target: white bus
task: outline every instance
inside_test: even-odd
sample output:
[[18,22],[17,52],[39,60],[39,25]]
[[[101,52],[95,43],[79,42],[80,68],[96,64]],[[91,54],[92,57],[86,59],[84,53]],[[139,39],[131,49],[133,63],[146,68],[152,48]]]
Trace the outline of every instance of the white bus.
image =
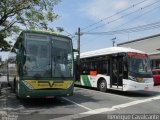
[[104,92],[108,89],[113,89],[123,91],[124,91],[147,90],[152,88],[154,84],[152,76],[150,61],[148,57],[148,55],[141,51],[129,48],[117,47],[110,47],[112,48],[107,48],[88,52],[82,53],[81,52],[80,59],[80,81],[76,83],[78,83],[82,85],[82,86],[95,87],[99,89],[100,91]]

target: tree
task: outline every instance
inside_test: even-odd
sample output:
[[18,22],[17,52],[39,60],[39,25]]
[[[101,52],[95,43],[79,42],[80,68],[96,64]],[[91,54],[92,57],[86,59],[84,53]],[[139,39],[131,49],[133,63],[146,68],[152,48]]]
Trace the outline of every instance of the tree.
[[55,5],[56,5],[61,1],[59,0],[1,0],[0,3],[0,48],[4,49],[5,50],[9,50],[10,46],[11,47],[10,43],[6,42],[5,39],[7,37],[11,36],[15,33],[19,33],[21,30],[26,29],[37,29],[54,31],[54,29],[47,25],[50,21],[51,23],[59,17],[57,14],[55,14],[53,9]]
[[11,47],[11,46],[8,42],[4,40],[5,36],[3,33],[0,33],[0,49],[1,47],[0,51],[9,51]]

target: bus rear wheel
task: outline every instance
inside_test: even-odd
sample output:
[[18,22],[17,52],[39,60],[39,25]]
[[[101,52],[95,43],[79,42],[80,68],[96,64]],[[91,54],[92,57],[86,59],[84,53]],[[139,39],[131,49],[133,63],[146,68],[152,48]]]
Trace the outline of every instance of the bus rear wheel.
[[98,87],[101,92],[106,92],[107,90],[107,84],[105,80],[103,79],[99,82]]

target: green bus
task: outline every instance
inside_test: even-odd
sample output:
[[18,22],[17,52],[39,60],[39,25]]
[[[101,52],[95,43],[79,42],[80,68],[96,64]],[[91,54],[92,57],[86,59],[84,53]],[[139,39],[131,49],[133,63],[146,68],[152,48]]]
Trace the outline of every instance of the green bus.
[[72,41],[69,37],[55,33],[46,31],[37,31],[28,30],[21,32],[21,33],[18,38],[11,51],[8,60],[8,82],[11,87],[19,98],[53,98],[57,96],[70,96],[73,94],[74,84],[74,71],[73,48]]

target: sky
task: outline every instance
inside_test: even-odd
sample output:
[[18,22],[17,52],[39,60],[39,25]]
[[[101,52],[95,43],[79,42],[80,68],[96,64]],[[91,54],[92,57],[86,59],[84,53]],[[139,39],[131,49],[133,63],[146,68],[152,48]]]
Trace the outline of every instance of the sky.
[[[63,27],[66,31],[74,35],[77,31],[78,27],[82,28],[81,29],[81,32],[86,32],[92,30],[90,29],[94,29],[94,30],[90,32],[105,32],[109,31],[118,30],[144,25],[160,21],[160,1],[158,0],[62,0],[62,2],[58,4],[55,8],[55,12],[59,14],[61,17],[55,22],[55,26]],[[151,29],[153,30],[143,31],[141,32],[112,35],[87,35],[85,34],[81,36],[81,52],[89,51],[103,48],[112,46],[112,39],[116,37],[116,44],[119,43],[151,35],[156,34],[158,34],[160,29]],[[112,17],[109,16],[111,16],[134,5],[141,2],[141,4],[140,4]],[[94,26],[90,27],[84,30],[82,29],[86,27],[97,22],[99,22],[99,23]],[[77,35],[74,39],[73,37],[74,46],[76,49],[77,41]],[[107,17],[111,17],[110,18],[100,22],[99,21],[102,20]],[[96,29],[97,26],[102,26],[104,27],[100,27]],[[115,19],[121,18],[119,17],[123,17],[122,18],[118,20]],[[110,22],[112,23],[107,24],[105,23]],[[131,14],[127,16],[124,16],[127,15],[127,14]]]
[[[55,21],[51,24],[51,23],[48,24],[54,27],[52,28],[60,27],[64,28],[64,32],[62,34],[68,35],[68,33],[75,37],[71,40],[73,40],[73,44],[74,48],[77,48],[77,37],[75,34],[77,31],[79,26],[80,28],[82,33],[89,32],[104,32],[120,30],[135,27],[152,23],[160,21],[160,0],[62,0],[59,4],[54,7],[55,13],[59,15],[60,17]],[[116,44],[131,40],[132,40],[160,33],[160,28],[156,29],[155,29],[138,32],[121,34],[107,35],[99,35],[91,34],[93,35],[83,34],[81,36],[81,52],[84,52],[99,49],[108,47],[112,47],[112,39],[116,37]],[[3,60],[8,55],[3,53],[4,54],[0,54],[0,56],[3,56]],[[87,26],[87,29],[83,29],[86,28]]]

